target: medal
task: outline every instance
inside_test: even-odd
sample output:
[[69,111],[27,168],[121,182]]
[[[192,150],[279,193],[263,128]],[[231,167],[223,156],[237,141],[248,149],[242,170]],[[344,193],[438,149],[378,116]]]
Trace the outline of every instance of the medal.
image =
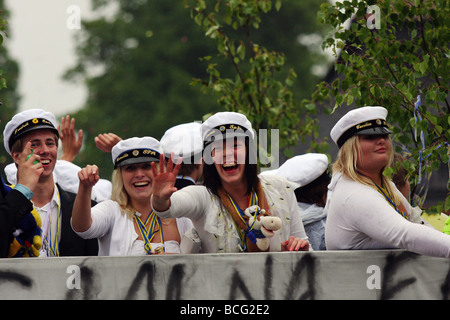
[[[141,236],[145,243],[144,247],[147,254],[152,254],[151,242],[157,232],[159,231],[161,244],[164,244],[164,240],[161,222],[160,218],[156,216],[156,215],[152,209],[145,222],[142,221],[139,216],[135,212],[134,218],[138,226]],[[157,247],[154,252],[156,253],[160,253],[164,252],[164,247]],[[148,228],[147,227],[148,224],[150,224]]]
[[[250,227],[247,223],[244,218],[245,214],[234,201],[228,193],[227,195],[231,203],[238,214],[239,217],[244,223],[247,227],[247,231],[243,230],[235,223],[236,228],[239,234],[240,240],[240,247],[241,251],[247,252],[248,250],[246,240],[248,238],[253,242],[251,243],[256,243],[256,239],[253,232],[253,228],[254,224],[253,223]],[[254,190],[249,197],[249,201],[248,208],[254,205],[258,206],[258,198]],[[254,214],[255,218],[259,214],[260,208],[258,207]]]
[[164,247],[160,246],[162,247],[158,247],[154,249],[154,253],[157,254],[165,253],[164,252]]

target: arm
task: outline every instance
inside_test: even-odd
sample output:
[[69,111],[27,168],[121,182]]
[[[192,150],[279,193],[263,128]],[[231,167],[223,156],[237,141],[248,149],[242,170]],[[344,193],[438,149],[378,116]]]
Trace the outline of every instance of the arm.
[[358,230],[373,239],[386,244],[418,253],[427,255],[445,257],[450,257],[450,236],[421,224],[413,223],[405,219],[393,209],[385,199],[374,190],[373,193],[365,192],[364,195],[365,199],[370,199],[370,205],[365,201],[360,201],[361,196],[355,195],[346,200],[345,207],[350,210],[345,213],[351,215],[351,219]]
[[98,167],[95,165],[92,166],[88,165],[79,172],[78,176],[80,180],[79,189],[74,203],[72,215],[72,226],[75,232],[83,232],[89,229],[92,223],[91,210],[91,195],[93,186],[98,182],[99,178],[98,171]]
[[287,194],[287,204],[288,202],[290,212],[292,212],[290,221],[291,227],[291,233],[287,241],[283,242],[281,246],[282,251],[310,251],[310,245],[302,222],[300,210],[297,203],[293,189],[288,189]]

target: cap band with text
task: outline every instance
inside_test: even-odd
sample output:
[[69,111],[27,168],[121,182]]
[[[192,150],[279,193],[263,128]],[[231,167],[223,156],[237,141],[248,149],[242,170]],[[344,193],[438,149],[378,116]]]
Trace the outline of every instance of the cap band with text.
[[[147,161],[151,162],[152,161],[159,161],[160,157],[160,153],[158,151],[151,149],[133,149],[135,150],[130,150],[126,151],[121,154],[115,159],[114,168],[115,168],[122,165],[126,165],[127,160],[131,160],[132,159],[136,160],[140,158],[148,158],[147,159]],[[138,162],[132,161],[133,163],[137,163]],[[146,161],[143,159],[142,159],[144,163]]]

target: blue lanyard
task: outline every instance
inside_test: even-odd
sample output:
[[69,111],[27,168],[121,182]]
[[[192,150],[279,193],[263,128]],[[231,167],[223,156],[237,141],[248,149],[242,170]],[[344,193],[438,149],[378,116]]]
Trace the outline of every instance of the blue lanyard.
[[[144,247],[148,255],[152,253],[151,241],[155,235],[158,230],[160,234],[160,239],[162,244],[164,243],[164,239],[161,221],[159,217],[158,218],[153,210],[148,216],[144,223],[137,214],[133,215],[136,221],[141,235],[144,241],[145,245]],[[150,220],[150,225],[148,229],[146,227]],[[155,228],[158,226],[159,230]],[[163,249],[165,252],[164,248]]]
[[[257,235],[255,233],[256,230],[253,230],[254,224],[256,220],[256,216],[258,215],[260,211],[259,206],[253,216],[255,217],[254,221],[250,227],[244,218],[245,214],[234,201],[228,193],[227,195],[228,197],[237,213],[238,213],[240,218],[249,229],[246,231],[241,230],[235,222],[236,229],[238,230],[240,241],[240,245],[241,251],[247,252],[248,250],[246,243],[247,236],[252,242],[252,243],[256,243],[256,239]],[[249,203],[248,207],[255,205],[258,205],[258,199],[256,194],[254,190],[250,196]]]
[[398,209],[396,205],[391,198],[391,196],[387,188],[385,189],[388,195],[385,194],[384,189],[379,186],[373,181],[372,181],[378,189],[378,190],[385,198],[398,213],[406,219],[409,220],[406,214]]

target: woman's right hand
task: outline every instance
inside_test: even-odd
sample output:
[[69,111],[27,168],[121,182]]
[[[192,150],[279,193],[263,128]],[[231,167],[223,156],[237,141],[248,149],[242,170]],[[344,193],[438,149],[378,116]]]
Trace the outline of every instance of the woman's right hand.
[[154,162],[151,163],[152,168],[153,182],[152,180],[153,187],[152,204],[153,208],[157,211],[166,211],[170,206],[170,196],[178,189],[174,186],[181,164],[182,158],[178,158],[177,164],[174,165],[173,160],[173,153],[168,161],[167,166],[165,166],[165,158],[162,153],[160,156],[159,169],[159,173],[156,167],[156,163]]

